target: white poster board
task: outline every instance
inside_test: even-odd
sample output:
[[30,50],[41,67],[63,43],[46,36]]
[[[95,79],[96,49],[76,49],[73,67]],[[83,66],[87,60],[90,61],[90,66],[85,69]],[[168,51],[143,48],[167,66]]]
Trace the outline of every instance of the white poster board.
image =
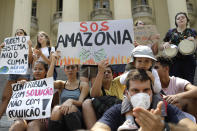
[[134,33],[133,30],[133,22],[132,18],[127,20],[117,20],[101,21],[97,21],[91,22],[93,21],[83,22],[60,22],[58,30],[57,47],[57,51],[60,51],[61,55],[61,58],[58,63],[61,65],[82,64],[93,65],[102,60],[108,58],[110,64],[127,64],[130,60],[130,53],[134,47],[133,44]]
[[23,85],[18,83],[12,85],[12,92],[13,90],[12,96],[9,103],[7,107],[6,114],[8,118],[13,120],[20,119],[27,119],[25,120],[38,119],[49,118],[51,114],[51,107],[52,97],[53,99],[54,86],[53,77],[48,78],[34,81],[27,82]]
[[28,36],[22,36],[18,37],[11,37],[7,38],[4,40],[5,44],[4,49],[3,47],[0,53],[0,74],[26,74],[28,67],[28,46],[27,41],[31,38]]

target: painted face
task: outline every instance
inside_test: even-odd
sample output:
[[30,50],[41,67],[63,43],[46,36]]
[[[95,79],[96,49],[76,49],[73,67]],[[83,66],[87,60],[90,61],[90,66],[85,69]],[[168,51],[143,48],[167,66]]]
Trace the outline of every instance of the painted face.
[[107,67],[104,72],[104,74],[103,81],[110,80],[114,79],[113,78],[113,76],[112,71],[110,67]]
[[43,64],[39,63],[35,63],[33,70],[33,75],[36,80],[42,79],[45,78],[47,71],[45,69]]
[[176,22],[178,26],[185,25],[187,24],[187,19],[185,15],[183,14],[179,14],[176,18]]
[[75,65],[67,65],[69,66],[65,66],[64,70],[67,76],[71,76],[76,75],[76,74],[78,70],[77,66]]
[[152,102],[152,94],[151,85],[149,80],[145,81],[140,81],[138,80],[134,81],[130,80],[129,83],[130,81],[129,85],[130,85],[129,89],[126,94],[129,99],[132,98],[130,97],[138,93],[147,93],[150,97],[150,102]]
[[138,69],[142,69],[147,70],[151,68],[149,67],[151,67],[153,63],[152,64],[152,59],[148,58],[140,57],[135,57],[134,66]]
[[42,43],[46,42],[46,38],[45,35],[44,35],[41,33],[39,33],[38,36],[38,42],[42,44]]
[[16,35],[17,36],[24,36],[24,32],[21,30],[17,30]]

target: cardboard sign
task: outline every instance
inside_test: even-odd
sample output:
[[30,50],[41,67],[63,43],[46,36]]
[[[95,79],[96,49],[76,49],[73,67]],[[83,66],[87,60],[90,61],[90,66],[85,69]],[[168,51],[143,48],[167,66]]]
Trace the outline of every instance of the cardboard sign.
[[127,64],[130,60],[130,53],[134,47],[132,43],[133,43],[134,34],[133,31],[133,25],[132,18],[128,20],[113,20],[105,21],[83,22],[63,22],[59,24],[57,43],[57,51],[61,51],[61,58],[58,63],[59,65],[82,64],[93,65],[102,60],[108,58],[110,64]]
[[157,35],[158,35],[158,32],[155,25],[143,25],[145,26],[140,26],[134,27],[134,39],[140,44],[145,45],[149,45],[147,44],[151,45],[157,41],[159,41],[159,39]]
[[28,67],[28,46],[27,41],[31,38],[28,36],[21,36],[19,37],[11,37],[7,38],[4,40],[5,44],[4,48],[1,50],[0,55],[0,74],[26,74]]
[[27,82],[23,85],[18,83],[12,85],[12,92],[13,90],[12,96],[9,103],[7,107],[6,113],[8,118],[13,120],[20,119],[24,119],[28,120],[35,119],[49,118],[51,114],[51,104],[53,96],[54,89],[54,85],[53,78],[51,77],[49,78],[33,81]]

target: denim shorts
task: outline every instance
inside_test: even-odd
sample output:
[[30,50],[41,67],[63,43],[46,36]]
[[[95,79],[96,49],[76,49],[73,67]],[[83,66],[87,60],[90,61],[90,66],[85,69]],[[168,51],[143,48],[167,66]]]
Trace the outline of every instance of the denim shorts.
[[9,74],[8,79],[9,80],[16,80],[24,78],[28,80],[30,80],[30,74]]

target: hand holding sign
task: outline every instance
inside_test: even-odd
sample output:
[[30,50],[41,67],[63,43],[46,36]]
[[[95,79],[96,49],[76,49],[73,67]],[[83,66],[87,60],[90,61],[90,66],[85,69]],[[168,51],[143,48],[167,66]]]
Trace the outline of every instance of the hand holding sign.
[[5,42],[4,42],[0,45],[0,49],[4,47],[5,46]]
[[26,74],[28,67],[28,46],[27,44],[30,38],[29,36],[19,36],[15,37],[12,37],[6,38],[2,44],[0,46],[2,48],[0,56],[0,74]]
[[21,84],[17,83],[12,85],[12,96],[9,103],[7,107],[6,113],[9,119],[14,119],[12,120],[20,119],[24,119],[28,120],[35,119],[49,118],[50,117],[51,109],[51,104],[53,96],[54,89],[53,88],[54,84],[53,79],[51,76],[50,78],[42,79],[28,82],[22,81],[20,82],[24,82],[23,84],[19,83]]
[[104,74],[105,69],[109,64],[109,63],[108,59],[104,60],[103,60],[98,63],[98,70],[99,72],[103,72]]

